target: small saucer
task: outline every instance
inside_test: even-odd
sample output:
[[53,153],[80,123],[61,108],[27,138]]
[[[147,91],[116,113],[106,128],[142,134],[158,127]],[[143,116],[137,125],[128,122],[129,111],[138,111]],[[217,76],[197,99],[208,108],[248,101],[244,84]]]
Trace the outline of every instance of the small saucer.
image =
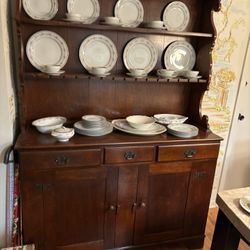
[[43,72],[49,75],[56,76],[58,76],[66,72],[64,70],[60,70],[60,71],[53,73],[51,73]]
[[108,72],[103,74],[95,74],[91,72],[89,72],[90,74],[98,77],[105,77],[111,74],[112,73]]
[[147,74],[139,75],[135,75],[129,72],[128,72],[125,74],[131,77],[138,78],[143,78],[147,76]]
[[202,76],[190,77],[185,76],[184,78],[191,79],[198,79],[202,78]]

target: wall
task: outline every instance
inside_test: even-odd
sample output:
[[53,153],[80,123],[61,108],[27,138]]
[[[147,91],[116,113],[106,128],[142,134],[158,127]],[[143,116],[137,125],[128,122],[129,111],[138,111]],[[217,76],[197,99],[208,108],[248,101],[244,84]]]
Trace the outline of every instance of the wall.
[[209,91],[204,98],[202,107],[203,113],[209,115],[209,123],[213,132],[224,138],[220,151],[220,155],[218,160],[212,195],[211,202],[211,206],[215,205],[215,200],[217,192],[219,188],[220,180],[229,133],[238,90],[245,55],[247,46],[250,29],[250,0],[221,0],[222,7],[220,12],[214,14],[214,20],[217,32],[217,39],[212,53],[213,59],[212,77]]
[[8,0],[1,0],[0,3],[0,66],[0,104],[0,247],[5,246],[6,239],[6,218],[6,172],[7,174],[6,167],[2,162],[4,153],[6,148],[12,143],[13,137],[13,126],[15,118],[15,108],[13,91],[12,84],[12,76],[10,58],[10,52],[8,31],[7,18],[7,14],[8,8],[7,6]]

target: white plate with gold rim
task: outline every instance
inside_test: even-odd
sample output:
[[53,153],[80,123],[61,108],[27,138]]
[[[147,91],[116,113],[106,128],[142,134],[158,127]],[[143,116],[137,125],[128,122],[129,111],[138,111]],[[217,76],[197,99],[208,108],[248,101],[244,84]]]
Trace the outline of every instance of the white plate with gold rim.
[[122,26],[132,27],[136,27],[140,25],[140,23],[142,23],[144,15],[144,11],[142,3],[138,0],[118,0],[115,6],[114,13],[116,17],[118,17]]
[[190,43],[186,41],[175,41],[170,44],[167,48],[164,54],[164,63],[166,68],[170,70],[179,71],[188,70],[192,70],[195,64],[196,58],[196,54],[194,49]]
[[183,2],[179,1],[174,1],[167,5],[163,13],[163,19],[164,25],[167,29],[169,31],[184,31],[189,23],[190,17],[190,13],[188,8]]
[[68,47],[66,43],[63,38],[56,33],[51,31],[43,30],[35,33],[30,37],[27,43],[26,48],[26,53],[29,60],[32,65],[39,70],[43,72],[43,67],[46,65],[59,65],[62,69],[67,62],[69,56],[69,52]]
[[99,17],[100,13],[100,6],[98,0],[68,0],[67,3],[67,11],[70,13],[76,14],[80,14],[81,15],[80,20],[82,23],[87,24],[93,23]]
[[103,35],[95,34],[97,35],[92,35],[86,38],[81,44],[79,51],[79,57],[81,62],[83,66],[86,70],[91,71],[92,68],[105,67],[107,70],[107,72],[111,70],[115,65],[118,57],[117,50],[114,43],[113,44],[112,40],[107,37]]
[[155,123],[149,128],[146,130],[141,130],[131,127],[126,120],[127,119],[116,119],[112,121],[113,126],[118,130],[125,132],[130,134],[141,135],[151,136],[161,134],[165,132],[167,130],[165,126]]
[[144,70],[146,75],[147,74],[153,70],[157,62],[158,56],[157,50],[156,49],[153,43],[149,40],[143,37],[137,37],[139,38],[135,38],[128,42],[128,43],[125,47],[123,54],[123,59],[125,66],[128,70],[133,69],[142,69]]
[[32,19],[41,20],[49,20],[53,18],[56,14],[58,11],[58,1],[56,0],[23,0],[22,3],[25,11]]

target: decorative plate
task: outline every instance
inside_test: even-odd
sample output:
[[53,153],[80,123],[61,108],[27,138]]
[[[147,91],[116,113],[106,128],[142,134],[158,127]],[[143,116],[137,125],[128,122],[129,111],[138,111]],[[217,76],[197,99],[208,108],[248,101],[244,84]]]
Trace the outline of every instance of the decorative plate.
[[158,122],[162,124],[177,124],[184,123],[188,118],[188,117],[176,114],[155,114],[154,117],[156,120]]
[[145,130],[141,130],[131,127],[126,120],[127,119],[117,119],[112,121],[113,126],[118,130],[131,134],[140,135],[151,136],[161,134],[165,132],[167,130],[166,127],[156,123],[151,126],[150,129]]
[[63,38],[54,32],[43,30],[44,31],[39,31],[33,34],[29,39],[26,46],[26,53],[29,60],[32,65],[36,68],[41,71],[44,65],[59,65],[61,69],[67,62],[69,54],[68,46],[67,45]]
[[196,58],[196,54],[194,49],[190,43],[186,41],[176,41],[172,43],[167,47],[167,48],[164,55],[164,62],[166,69],[177,71],[184,70],[192,70],[195,64]]
[[138,37],[131,40],[126,46],[123,53],[123,59],[125,66],[128,70],[133,69],[143,69],[147,75],[150,71],[152,71],[156,64],[157,63],[158,55],[156,48],[155,48],[153,43],[147,39],[142,37]]
[[188,124],[172,124],[168,125],[168,132],[173,135],[180,137],[187,138],[192,137],[198,135],[199,129],[196,127],[192,125]]
[[143,21],[144,11],[142,3],[138,0],[118,0],[115,6],[114,12],[115,16],[119,18],[122,25],[122,26],[133,27],[137,27]]
[[68,0],[67,5],[67,11],[70,13],[80,14],[81,16],[80,21],[86,24],[94,23],[93,22],[99,17],[100,13],[100,6],[98,0]]
[[56,0],[23,0],[22,3],[23,3],[23,7],[25,11],[31,18],[39,20],[49,20],[53,18],[56,14],[58,11],[58,1]]
[[170,31],[184,31],[189,23],[190,17],[190,13],[188,8],[183,2],[179,1],[174,1],[167,5],[163,13],[163,21],[166,28]]
[[246,197],[242,197],[239,201],[240,204],[243,209],[249,213],[250,213],[250,196],[244,196]]
[[79,50],[79,57],[82,64],[85,69],[89,71],[94,67],[105,67],[107,68],[107,72],[111,70],[114,66],[117,60],[118,54],[117,55],[117,50],[113,42],[107,37],[106,36],[97,34],[98,35],[92,35],[86,38],[82,43]]

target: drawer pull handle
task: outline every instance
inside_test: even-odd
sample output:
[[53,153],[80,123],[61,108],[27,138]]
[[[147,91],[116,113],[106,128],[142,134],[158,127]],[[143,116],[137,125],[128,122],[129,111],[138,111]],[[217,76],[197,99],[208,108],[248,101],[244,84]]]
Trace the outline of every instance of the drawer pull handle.
[[205,171],[201,171],[199,172],[195,172],[195,177],[198,178],[202,178],[206,177],[207,173]]
[[193,149],[188,149],[190,150],[186,150],[184,153],[185,157],[187,158],[191,158],[197,154],[197,150]]
[[110,211],[115,211],[116,210],[116,206],[114,205],[110,205],[109,208]]
[[61,166],[68,164],[68,163],[70,159],[69,157],[64,155],[59,155],[61,156],[58,156],[55,160],[56,165]]
[[140,205],[141,208],[145,208],[146,207],[146,203],[145,202],[141,202]]
[[129,152],[125,152],[124,157],[126,160],[131,160],[135,159],[136,155],[136,153],[131,151],[127,151]]

